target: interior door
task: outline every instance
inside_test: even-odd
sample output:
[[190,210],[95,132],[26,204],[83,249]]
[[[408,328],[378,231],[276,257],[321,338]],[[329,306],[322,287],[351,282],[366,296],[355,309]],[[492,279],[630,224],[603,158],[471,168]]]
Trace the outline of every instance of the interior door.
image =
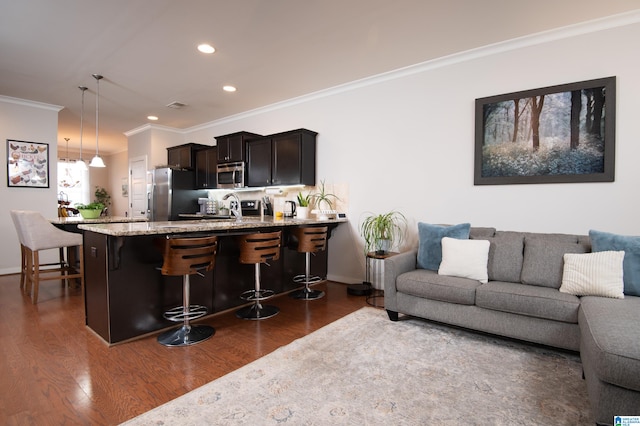
[[129,174],[130,178],[129,187],[129,195],[130,199],[129,208],[129,216],[133,218],[146,218],[148,207],[147,175],[146,171],[147,167],[147,160],[146,156],[131,159],[129,165]]

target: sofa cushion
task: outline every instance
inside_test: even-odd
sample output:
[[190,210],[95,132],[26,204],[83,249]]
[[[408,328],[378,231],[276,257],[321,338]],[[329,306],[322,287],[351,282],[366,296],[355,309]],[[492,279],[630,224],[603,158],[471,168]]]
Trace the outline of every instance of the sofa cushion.
[[490,244],[488,263],[488,279],[492,281],[520,282],[520,277],[523,259],[523,234],[519,232],[505,231],[496,231],[493,237],[479,237],[479,238],[488,240]]
[[563,256],[566,253],[586,253],[589,249],[588,245],[575,242],[569,242],[559,241],[553,238],[535,237],[527,236],[524,240],[524,258],[521,277],[521,282],[525,284],[549,287],[559,289],[562,282],[563,270],[564,263]]
[[624,251],[605,251],[582,254],[565,253],[564,258],[565,262],[562,283],[560,292],[581,296],[599,296],[617,298],[624,298],[623,267]]
[[469,239],[486,239],[494,236],[496,232],[496,229],[492,227],[470,227]]
[[437,274],[473,279],[485,284],[488,280],[487,269],[487,264],[489,249],[489,242],[485,240],[462,240],[448,237],[444,237],[441,242],[442,246],[442,260]]
[[581,356],[588,356],[598,378],[604,382],[640,392],[640,326],[640,297],[629,296],[624,299],[615,299],[590,296],[582,297],[579,318],[579,324],[581,332]]
[[592,244],[592,248],[594,252],[614,250],[613,251],[621,250],[625,252],[624,263],[624,294],[638,296],[640,296],[640,236],[626,236],[591,230],[589,234]]
[[491,281],[486,284],[482,284],[476,291],[476,305],[483,308],[540,318],[571,323],[577,323],[578,319],[579,298],[572,295],[561,293],[556,289],[537,286],[531,286],[515,283]]
[[480,281],[463,278],[440,275],[437,272],[423,269],[416,269],[416,270],[404,273],[397,277],[396,285],[398,292],[409,294],[415,296],[457,304],[472,305],[475,303],[475,289],[481,285]]
[[440,265],[442,257],[441,240],[444,237],[463,239],[468,239],[469,235],[470,223],[465,223],[451,226],[430,224],[418,222],[419,245],[417,259],[417,263],[419,268],[437,271]]

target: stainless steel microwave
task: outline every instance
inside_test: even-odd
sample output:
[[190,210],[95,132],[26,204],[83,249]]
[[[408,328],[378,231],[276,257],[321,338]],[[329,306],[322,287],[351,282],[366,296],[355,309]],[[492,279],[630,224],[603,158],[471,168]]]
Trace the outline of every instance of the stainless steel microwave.
[[233,163],[217,164],[217,187],[223,189],[243,188],[245,185],[245,162],[235,162]]

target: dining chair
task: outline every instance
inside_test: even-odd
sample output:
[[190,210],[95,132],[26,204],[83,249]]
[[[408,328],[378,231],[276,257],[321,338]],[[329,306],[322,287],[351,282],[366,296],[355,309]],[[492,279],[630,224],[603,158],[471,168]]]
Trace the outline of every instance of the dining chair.
[[[33,304],[37,304],[40,281],[51,280],[61,280],[80,279],[81,289],[84,289],[84,267],[83,242],[82,234],[74,233],[60,230],[44,218],[39,212],[23,210],[11,210],[10,213],[17,232],[21,247],[21,278],[20,287],[26,294],[30,295]],[[40,251],[52,249],[59,249],[59,261],[50,263],[40,263]],[[78,266],[69,264],[69,247],[78,247]],[[68,253],[65,259],[65,247]]]

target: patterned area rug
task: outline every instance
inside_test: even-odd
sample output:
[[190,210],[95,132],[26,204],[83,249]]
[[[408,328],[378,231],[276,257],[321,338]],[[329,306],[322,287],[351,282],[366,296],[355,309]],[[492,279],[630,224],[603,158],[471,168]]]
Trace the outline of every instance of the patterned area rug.
[[589,408],[579,356],[447,327],[412,318],[391,322],[383,310],[366,307],[231,373],[124,423],[128,425],[405,425],[577,425],[594,424]]

